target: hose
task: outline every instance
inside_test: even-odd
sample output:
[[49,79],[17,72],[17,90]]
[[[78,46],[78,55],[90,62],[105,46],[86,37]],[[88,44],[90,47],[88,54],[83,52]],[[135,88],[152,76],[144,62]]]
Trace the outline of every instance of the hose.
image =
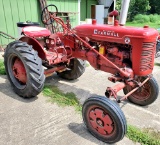
[[11,39],[18,40],[16,38],[4,32],[0,31],[0,36],[1,36],[7,39]]

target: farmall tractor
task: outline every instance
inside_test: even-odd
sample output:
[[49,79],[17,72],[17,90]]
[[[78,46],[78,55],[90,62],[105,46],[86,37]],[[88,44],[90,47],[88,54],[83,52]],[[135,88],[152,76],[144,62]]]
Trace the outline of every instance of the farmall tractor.
[[[94,19],[92,24],[86,24],[77,26],[73,29],[70,29],[70,25],[69,21],[65,22],[57,16],[58,10],[55,5],[49,5],[42,10],[42,22],[46,25],[53,28],[54,32],[52,34],[48,29],[35,26],[24,27],[22,31],[24,36],[17,41],[11,42],[7,47],[5,51],[4,60],[6,71],[9,79],[16,93],[20,96],[26,98],[34,97],[42,91],[46,77],[56,72],[59,77],[70,80],[76,79],[84,73],[85,69],[85,61],[89,62],[91,66],[97,70],[101,70],[112,75],[107,79],[115,84],[115,86],[106,88],[105,97],[91,97],[84,102],[82,112],[85,125],[92,134],[99,139],[107,143],[115,143],[122,139],[126,133],[127,127],[125,116],[118,105],[109,99],[112,96],[119,102],[126,99],[133,103],[144,106],[152,103],[157,99],[159,90],[158,84],[152,75],[154,64],[154,59],[156,43],[156,39],[158,35],[157,31],[147,26],[140,28],[121,26],[117,20],[115,20],[114,25],[98,25]],[[123,89],[125,95],[121,98],[117,97],[117,93]],[[115,11],[109,15],[117,16],[117,12]],[[52,7],[52,11],[47,10]]]

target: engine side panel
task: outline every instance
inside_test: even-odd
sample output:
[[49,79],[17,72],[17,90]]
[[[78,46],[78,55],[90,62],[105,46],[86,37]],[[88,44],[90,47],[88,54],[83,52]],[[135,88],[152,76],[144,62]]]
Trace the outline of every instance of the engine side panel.
[[[132,68],[134,72],[135,75],[144,76],[145,76],[152,73],[154,65],[154,59],[156,43],[156,37],[158,36],[158,32],[154,29],[150,28],[139,28],[120,26],[99,25],[89,25],[85,24],[87,25],[82,25],[75,27],[74,31],[75,29],[76,34],[82,38],[87,38],[91,41],[101,43],[113,43],[115,42],[120,45],[127,45],[131,46],[130,49],[130,53],[128,53],[128,50],[126,49],[128,54],[129,54],[130,54],[130,60],[132,64]],[[122,59],[120,59],[124,56],[124,52],[118,50],[116,53],[112,52],[112,60],[107,55],[106,57],[113,62],[118,66],[122,66]],[[111,51],[115,51],[112,46]],[[106,48],[107,52],[110,50]],[[117,60],[117,56],[119,57]],[[121,55],[120,57],[118,56]]]

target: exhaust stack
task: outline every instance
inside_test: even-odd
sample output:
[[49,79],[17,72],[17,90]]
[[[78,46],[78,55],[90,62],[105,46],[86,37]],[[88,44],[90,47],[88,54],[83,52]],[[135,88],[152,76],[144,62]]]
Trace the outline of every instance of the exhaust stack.
[[126,23],[127,16],[130,2],[130,0],[122,0],[121,9],[119,23],[121,25],[125,25]]

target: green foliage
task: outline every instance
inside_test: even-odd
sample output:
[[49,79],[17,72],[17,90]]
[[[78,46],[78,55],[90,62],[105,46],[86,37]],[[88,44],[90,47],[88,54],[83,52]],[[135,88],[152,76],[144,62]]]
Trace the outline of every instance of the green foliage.
[[150,18],[150,22],[157,23],[159,23],[160,21],[160,15],[156,14],[152,15],[151,13]]
[[160,67],[160,63],[154,63],[154,65]]
[[[149,0],[131,0],[130,3],[129,9],[128,12],[128,17],[129,21],[132,21],[135,15],[140,14],[146,14],[150,9],[151,8],[149,4]],[[120,11],[121,7],[122,0],[117,0],[116,3],[116,9]],[[146,18],[146,22],[148,19],[149,18]]]
[[138,23],[135,21],[131,22],[127,22],[126,25],[127,26],[139,27],[143,27],[145,25],[149,25],[149,27],[157,29],[160,28],[160,25],[155,23],[149,23],[151,22],[147,23]]
[[[150,20],[150,22],[154,23],[156,22],[160,24],[160,20],[158,16],[157,18],[157,14],[159,14],[160,16],[160,1],[158,0],[131,0],[130,3],[129,9],[128,12],[128,19],[129,21],[133,21],[133,20],[135,16],[135,15],[140,14],[153,14],[149,17],[151,17]],[[122,0],[116,0],[116,8],[120,13],[121,7]],[[144,18],[146,22],[147,20],[148,22],[148,18]],[[144,23],[144,20],[143,21]]]
[[[129,16],[129,20],[133,20],[134,16],[138,14],[146,14],[146,13],[149,9],[150,11],[149,0],[132,0],[130,3],[129,11],[129,15],[127,16]],[[146,22],[148,19],[149,18],[146,18]]]
[[55,86],[45,86],[43,90],[43,94],[48,97],[50,97],[49,101],[52,101],[50,102],[55,103],[55,101],[58,105],[63,106],[73,106],[75,107],[77,111],[81,111],[81,107],[82,108],[74,93],[71,92],[67,93],[62,92],[62,91]]
[[145,23],[148,22],[146,23],[150,22],[150,17],[146,15],[144,15],[143,18],[144,23]]
[[160,145],[160,139],[158,138],[154,138],[156,137],[152,136],[146,132],[142,131],[139,129],[133,126],[129,125],[128,126],[127,133],[127,137],[133,141],[141,143],[141,145]]
[[121,4],[122,0],[118,0],[116,1],[116,5],[115,9],[119,11],[120,13],[121,8]]
[[160,4],[159,0],[149,0],[150,6],[151,6],[150,13],[153,14],[155,13],[160,14]]
[[138,23],[143,23],[150,22],[150,17],[147,15],[145,15],[139,14],[135,16],[133,20],[134,21],[136,21]]
[[133,20],[133,21],[137,21],[136,22],[142,19],[143,17],[143,15],[141,14],[139,14],[135,16]]
[[6,73],[4,65],[4,61],[2,60],[0,60],[0,74],[2,75],[6,75]]
[[157,21],[156,16],[155,17],[152,13],[150,16],[149,14],[150,22],[155,23]]
[[160,19],[160,15],[156,14],[152,15],[154,14],[146,15],[138,14],[134,17],[133,22],[136,23],[157,23],[158,24]]

